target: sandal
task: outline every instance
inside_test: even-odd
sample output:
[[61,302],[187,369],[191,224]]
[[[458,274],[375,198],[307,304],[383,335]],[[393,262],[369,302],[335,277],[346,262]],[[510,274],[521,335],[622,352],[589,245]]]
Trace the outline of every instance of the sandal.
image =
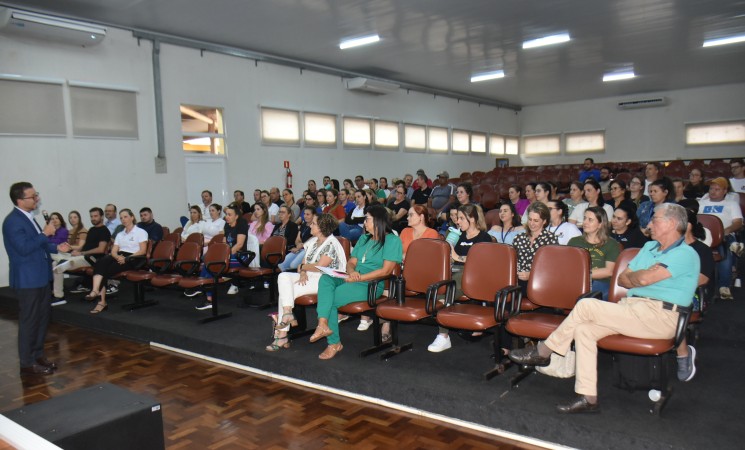
[[317,327],[314,333],[310,338],[310,342],[313,343],[321,339],[329,336],[333,334],[333,332],[330,328],[326,327],[322,328],[320,326],[318,327]]
[[[275,330],[280,330],[288,327],[289,326],[297,327],[298,326],[298,322],[295,318],[292,312],[288,313],[284,313],[282,316],[282,321],[276,324],[274,327]],[[286,316],[291,316],[291,320],[285,320]]]
[[319,359],[325,360],[332,359],[338,353],[343,349],[343,345],[340,343],[328,345],[326,349],[319,355]]
[[392,335],[390,334],[382,334],[381,338],[381,342],[384,344],[392,343]]
[[89,302],[91,302],[95,301],[96,298],[100,296],[100,294],[96,292],[91,291],[91,293],[85,296],[84,299]]
[[288,336],[286,335],[283,337],[279,337],[275,335],[274,341],[269,345],[265,347],[265,351],[274,352],[278,351],[282,349],[290,349],[290,342]]
[[92,314],[98,314],[108,309],[108,304],[103,304],[99,302],[96,305],[90,312]]

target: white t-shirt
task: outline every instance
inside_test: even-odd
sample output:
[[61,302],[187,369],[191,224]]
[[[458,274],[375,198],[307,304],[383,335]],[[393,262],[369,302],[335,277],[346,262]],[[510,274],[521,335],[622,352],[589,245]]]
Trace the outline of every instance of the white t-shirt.
[[181,239],[186,239],[190,235],[196,233],[202,233],[204,225],[205,225],[205,221],[200,221],[196,223],[189,222],[185,225],[181,234]]
[[273,215],[274,217],[274,222],[279,222],[278,214],[279,210],[279,206],[272,202],[268,208],[269,219],[270,217],[270,220]]
[[117,234],[114,244],[118,246],[120,252],[135,253],[139,250],[139,244],[148,240],[148,234],[144,229],[134,226],[128,234],[126,229]]
[[725,199],[721,201],[716,202],[706,198],[702,198],[699,202],[699,214],[709,214],[719,217],[725,229],[726,228],[732,225],[733,220],[739,219],[742,220],[743,218],[739,204],[729,201]]
[[[589,202],[584,202],[577,205],[574,209],[572,213],[569,218],[570,222],[572,220],[576,222],[577,227],[581,228],[584,219],[584,215],[585,211],[589,208]],[[605,211],[609,222],[613,215],[613,207],[607,203],[602,206]]]
[[202,227],[202,232],[205,239],[210,239],[224,231],[225,222],[223,218],[219,218],[215,220],[205,220],[205,221]]
[[570,239],[574,237],[582,235],[581,230],[575,225],[568,222],[564,222],[557,226],[548,225],[547,230],[555,234],[560,245],[567,245]]
[[729,180],[732,187],[735,192],[744,193],[745,193],[745,178],[738,179],[734,178],[730,178]]

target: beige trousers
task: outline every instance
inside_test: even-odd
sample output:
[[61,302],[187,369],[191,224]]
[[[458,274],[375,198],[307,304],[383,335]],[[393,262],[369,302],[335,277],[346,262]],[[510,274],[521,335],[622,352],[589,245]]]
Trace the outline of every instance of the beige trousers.
[[625,298],[616,304],[591,298],[586,298],[579,301],[569,315],[555,331],[545,340],[545,345],[558,354],[565,355],[574,340],[576,353],[576,368],[575,391],[581,395],[597,396],[597,341],[609,335],[622,334],[629,337],[655,339],[668,339],[674,336],[679,313],[663,309],[660,301],[638,298]]
[[[64,292],[63,288],[64,282],[64,272],[70,270],[82,267],[88,267],[91,265],[86,261],[84,256],[73,256],[68,253],[57,253],[51,255],[53,263],[53,296],[59,298],[64,298]],[[56,266],[61,260],[66,260],[70,262],[61,270],[57,270]]]

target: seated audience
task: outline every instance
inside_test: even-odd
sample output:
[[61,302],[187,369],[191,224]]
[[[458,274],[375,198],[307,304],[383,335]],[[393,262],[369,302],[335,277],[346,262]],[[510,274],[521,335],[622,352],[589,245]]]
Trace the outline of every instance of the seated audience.
[[689,171],[689,179],[684,191],[684,197],[691,199],[698,199],[709,191],[704,179],[704,174],[702,170],[694,167]]
[[68,221],[70,228],[67,242],[70,246],[72,250],[81,250],[84,245],[87,235],[87,229],[83,226],[81,217],[79,211],[73,210],[68,215]]
[[[318,296],[318,326],[309,341],[314,342],[326,337],[328,346],[319,356],[320,359],[327,360],[333,358],[343,347],[340,341],[338,322],[338,307],[354,302],[368,300],[368,285],[364,281],[390,275],[396,266],[402,262],[402,246],[400,238],[391,232],[388,211],[382,206],[374,205],[369,207],[366,212],[365,229],[368,234],[362,236],[353,250],[346,268],[348,278],[339,278],[323,275],[319,281]],[[382,294],[383,283],[379,282],[377,288],[377,295]]]
[[611,172],[611,168],[607,166],[603,166],[600,170],[600,179],[596,181],[598,181],[601,188],[602,193],[610,193]]
[[323,188],[316,191],[316,200],[317,212],[319,215],[323,213],[323,209],[328,205],[326,202],[326,189]]
[[427,178],[425,174],[421,174],[418,178],[418,189],[416,189],[412,195],[411,200],[411,204],[427,205],[430,198],[432,192],[432,188],[427,185]]
[[[542,203],[548,205],[549,200],[551,192],[551,187],[549,183],[545,182],[538,182],[536,183],[530,183],[526,188],[526,192],[530,191],[529,190],[529,185],[533,190],[533,196],[534,200]],[[521,222],[524,226],[527,222],[527,212],[525,212],[522,217]]]
[[284,189],[282,192],[282,196],[285,205],[289,207],[293,217],[298,219],[300,216],[300,206],[296,203],[292,189]]
[[104,209],[105,219],[104,224],[109,230],[114,238],[117,227],[121,226],[121,222],[117,214],[117,207],[112,204],[107,204]]
[[[261,204],[264,205],[267,212],[267,221],[272,224],[278,221],[278,214],[279,206],[275,203],[271,201],[271,197],[269,192],[265,190],[261,190]],[[257,208],[254,205],[254,214]]]
[[[239,190],[234,190],[234,203],[240,207],[242,214],[247,214],[252,212],[251,204],[245,201],[245,195],[243,191]],[[209,211],[206,208],[205,211]],[[201,207],[200,210],[201,212]]]
[[363,190],[358,190],[354,192],[355,207],[352,211],[347,213],[344,221],[339,223],[339,229],[340,235],[350,240],[350,242],[355,243],[364,232],[365,209],[367,206],[368,198]]
[[567,245],[571,239],[581,235],[582,233],[577,226],[567,221],[568,208],[566,204],[560,201],[550,201],[547,206],[548,206],[550,213],[550,220],[547,229],[555,235],[560,245]]
[[[695,251],[681,241],[686,228],[686,211],[678,205],[668,203],[656,208],[655,219],[651,224],[655,241],[647,243],[620,276],[619,284],[629,289],[628,296],[617,304],[590,298],[581,299],[563,322],[545,341],[539,342],[537,346],[511,351],[508,356],[514,362],[521,365],[548,366],[552,352],[565,355],[574,341],[576,351],[576,362],[575,391],[578,397],[570,403],[556,407],[560,413],[599,413],[597,393],[597,341],[607,336],[619,333],[631,337],[647,339],[671,339],[675,334],[679,312],[676,308],[689,308],[698,280],[699,262]],[[664,308],[657,302],[664,302]]]
[[730,161],[730,165],[732,176],[729,180],[734,193],[745,193],[745,163],[742,158],[735,158]]
[[183,227],[181,235],[181,243],[185,242],[189,235],[196,233],[203,233],[203,229],[205,224],[200,207],[196,205],[192,205],[190,208],[190,219]]
[[629,190],[631,193],[630,198],[638,208],[641,204],[645,202],[650,200],[648,196],[644,194],[644,184],[639,176],[635,176],[631,178],[629,185]]
[[152,210],[148,207],[143,207],[140,211],[140,222],[136,223],[138,227],[146,231],[148,238],[155,244],[163,239],[163,227],[155,221],[153,217]]
[[520,218],[517,214],[515,206],[511,201],[500,205],[499,210],[499,215],[500,223],[492,226],[488,233],[497,243],[508,244],[512,244],[516,236],[525,232],[525,230],[520,221]]
[[[429,215],[428,208],[423,205],[413,205],[407,212],[408,227],[404,228],[400,234],[400,238],[402,242],[404,260],[408,248],[412,241],[418,239],[423,238],[438,239],[438,232],[428,226],[429,220]],[[402,192],[404,188],[397,188]]]
[[526,232],[517,236],[512,243],[517,253],[517,267],[518,283],[521,287],[524,295],[526,295],[527,283],[529,279],[533,258],[538,249],[545,245],[558,244],[558,240],[555,234],[546,229],[550,220],[550,213],[547,206],[542,203],[538,202],[528,206],[528,220]]
[[202,228],[202,233],[204,236],[205,251],[207,246],[213,237],[224,232],[225,221],[222,217],[222,206],[216,203],[212,203],[209,208],[209,218],[206,218]]
[[[272,233],[274,229],[274,224],[269,221],[269,215],[267,207],[263,202],[259,204],[255,205],[253,217],[248,232],[256,236],[260,244],[263,244]],[[227,210],[226,212],[226,222],[227,220]]]
[[116,237],[110,254],[103,257],[96,262],[93,273],[93,286],[90,294],[84,298],[88,301],[94,301],[97,297],[99,300],[95,307],[89,313],[98,314],[109,308],[106,299],[106,283],[110,277],[123,271],[135,269],[136,260],[131,257],[146,256],[148,236],[145,230],[136,226],[136,220],[131,210],[127,209],[122,209],[119,216],[124,228]]
[[49,243],[56,246],[60,244],[68,242],[69,235],[69,231],[65,222],[61,214],[57,212],[53,212],[49,217],[49,222],[53,225],[55,229],[55,233],[48,238]]
[[355,204],[351,195],[351,192],[355,192],[343,187],[339,192],[338,203],[344,208],[344,212],[345,216],[351,211],[355,209]]
[[636,212],[639,219],[639,224],[640,228],[645,235],[649,235],[647,228],[654,214],[655,207],[666,202],[673,202],[674,193],[672,184],[668,178],[664,177],[651,182],[649,189],[649,194],[650,200],[641,204]]
[[610,190],[612,201],[610,202],[612,207],[615,209],[623,205],[636,211],[637,207],[631,199],[631,192],[627,188],[626,184],[623,180],[617,179],[610,182]]
[[294,300],[301,295],[313,294],[318,292],[318,284],[322,274],[318,267],[326,267],[343,272],[346,271],[346,257],[343,247],[332,234],[337,226],[336,219],[327,213],[320,216],[312,215],[309,224],[312,236],[304,245],[305,249],[303,262],[299,265],[297,273],[284,273],[280,274],[277,282],[279,295],[278,306],[278,315],[271,315],[275,325],[274,339],[272,343],[265,348],[272,352],[291,346],[287,335],[291,325],[297,325],[297,321],[292,312],[294,305]]
[[584,184],[578,181],[573,181],[570,185],[569,196],[562,201],[567,205],[568,209],[568,217],[571,217],[575,207],[580,204],[585,202],[584,195]]
[[323,209],[323,213],[331,214],[332,216],[336,218],[337,222],[345,219],[346,212],[343,206],[338,202],[339,194],[337,190],[332,188],[326,191],[326,201],[327,205]]
[[636,215],[636,209],[627,205],[621,205],[615,209],[611,221],[611,236],[620,244],[625,248],[641,248],[649,240],[640,230],[638,224],[638,219]]
[[[395,189],[396,194],[396,198],[389,206],[389,208],[392,212],[392,229],[399,233],[407,226],[407,215],[411,205],[405,195],[405,190],[400,186]],[[416,196],[416,191],[413,195]]]
[[599,182],[600,180],[601,172],[595,167],[593,158],[586,158],[583,163],[583,167],[579,174],[579,182],[584,183],[587,179],[592,178]]
[[295,246],[295,242],[299,231],[298,225],[294,222],[292,213],[289,207],[285,203],[279,207],[279,216],[280,222],[274,226],[271,236],[281,236],[286,238],[286,251],[288,252]]
[[676,203],[686,199],[684,191],[684,183],[682,179],[678,178],[672,178],[673,192],[673,199]]
[[440,217],[441,214],[448,212],[448,207],[456,201],[455,192],[456,194],[456,186],[449,182],[449,175],[447,171],[442,171],[438,176],[438,185],[434,186],[428,200],[428,206],[435,210],[434,218]]
[[289,250],[286,254],[284,260],[277,266],[282,272],[296,269],[301,263],[305,255],[304,243],[310,239],[311,235],[310,224],[317,215],[314,206],[308,206],[303,209],[303,218],[293,246]]
[[613,208],[611,205],[605,204],[598,182],[591,178],[590,178],[584,182],[583,191],[586,202],[575,206],[574,210],[569,218],[569,222],[574,224],[579,228],[581,228],[583,224],[585,210],[591,207],[601,207],[605,210],[607,217],[611,217],[613,213]]
[[583,248],[589,251],[591,258],[591,267],[592,291],[600,291],[604,300],[608,300],[608,293],[615,262],[622,249],[617,241],[609,237],[609,225],[605,210],[599,207],[590,207],[585,211],[582,235],[570,239],[567,245]]
[[[482,210],[479,205],[465,205],[459,207],[457,213],[458,225],[461,232],[458,242],[451,248],[452,278],[456,283],[455,299],[463,297],[462,286],[463,267],[467,259],[468,252],[475,244],[483,242],[493,242],[486,230],[486,224]],[[449,336],[449,330],[443,327],[439,327],[438,334],[435,339],[428,347],[428,351],[433,352],[441,352],[451,348],[451,342]]]

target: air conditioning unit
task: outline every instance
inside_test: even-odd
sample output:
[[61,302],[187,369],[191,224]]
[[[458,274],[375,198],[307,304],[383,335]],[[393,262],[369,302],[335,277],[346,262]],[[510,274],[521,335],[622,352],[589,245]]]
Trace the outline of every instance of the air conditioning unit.
[[620,102],[617,104],[618,108],[623,110],[645,108],[662,106],[666,106],[670,103],[666,97],[658,97],[656,98],[638,99]]
[[106,37],[106,28],[97,25],[35,13],[19,11],[0,6],[0,33],[24,37],[50,40],[63,43],[82,46],[90,46],[99,44]]
[[348,90],[368,93],[378,95],[382,95],[396,92],[400,87],[400,85],[394,83],[360,77],[346,79],[346,86]]

